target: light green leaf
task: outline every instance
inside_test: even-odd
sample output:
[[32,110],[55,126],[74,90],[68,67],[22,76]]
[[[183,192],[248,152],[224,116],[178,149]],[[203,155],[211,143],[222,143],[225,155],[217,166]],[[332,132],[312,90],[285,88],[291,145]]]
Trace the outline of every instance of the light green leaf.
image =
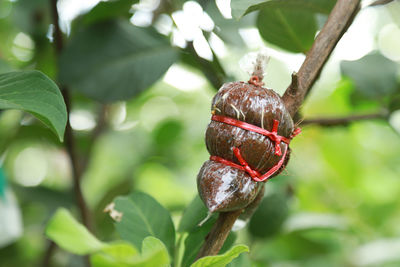
[[[115,246],[111,247],[112,251],[108,248],[102,251],[104,253],[97,253],[91,257],[91,262],[93,267],[164,267],[169,266],[170,262],[168,252],[166,248],[162,242],[158,239],[153,237],[148,237],[143,240],[142,249],[143,252],[142,255],[136,255],[136,251],[126,249],[132,246],[116,248],[120,251],[115,251],[116,247]],[[131,251],[131,254],[128,252]]]
[[66,250],[75,254],[83,255],[92,253],[100,250],[106,247],[108,245],[101,242],[88,231],[84,226],[77,222],[67,210],[61,207],[50,220],[46,228],[45,232],[47,237],[54,241],[57,245]]
[[38,71],[23,71],[21,72],[11,72],[0,74],[0,109],[18,109],[29,112],[35,116],[40,120],[54,132],[55,132],[61,141],[63,140],[64,133],[67,121],[67,110],[62,96],[56,84],[42,73]]
[[233,17],[238,19],[245,15],[254,11],[262,9],[268,7],[291,8],[300,9],[305,9],[314,13],[329,14],[336,2],[336,0],[232,0],[231,3],[232,13]]
[[100,241],[94,236],[82,225],[76,221],[66,209],[60,208],[49,222],[46,228],[46,235],[59,246],[64,249],[75,254],[81,255],[92,254],[91,259],[92,265],[96,267],[164,267],[170,263],[169,254],[164,244],[158,239],[154,237],[148,237],[143,240],[142,245],[142,254],[140,255],[135,247],[130,243],[123,241],[118,241],[111,243],[105,243]]
[[156,266],[166,266],[170,263],[170,259],[167,248],[165,246],[162,241],[154,237],[150,236],[144,239],[142,245],[142,252],[143,262],[141,266],[147,266],[151,267]]
[[178,56],[177,50],[172,47],[167,39],[150,28],[137,28],[127,21],[107,21],[91,25],[81,30],[73,37],[61,56],[60,61],[60,81],[90,97],[103,102],[110,102],[129,99],[138,94],[149,87],[161,77],[176,60]]
[[248,247],[244,245],[237,245],[222,255],[213,256],[209,256],[201,258],[191,265],[191,267],[223,267],[230,263],[234,258],[238,257],[241,253],[249,251]]
[[317,29],[317,23],[314,15],[312,12],[305,9],[301,9],[292,7],[281,7],[274,5],[266,6],[259,12],[257,20],[257,26],[262,37],[268,42],[289,51],[297,53],[306,53],[312,46]]
[[158,238],[165,244],[171,256],[174,255],[175,237],[175,229],[169,212],[163,207],[153,198],[145,193],[136,192],[128,196],[115,198],[115,210],[122,212],[122,220],[116,223],[116,228],[121,238],[130,242],[137,247],[141,246],[142,242],[146,237],[151,236]]
[[341,69],[342,75],[348,77],[353,81],[357,91],[367,97],[372,99],[381,98],[385,96],[396,92],[396,91],[399,86],[397,79],[397,74],[398,68],[397,64],[378,53],[374,52],[374,53],[369,54],[358,60],[354,61],[342,61],[340,65]]

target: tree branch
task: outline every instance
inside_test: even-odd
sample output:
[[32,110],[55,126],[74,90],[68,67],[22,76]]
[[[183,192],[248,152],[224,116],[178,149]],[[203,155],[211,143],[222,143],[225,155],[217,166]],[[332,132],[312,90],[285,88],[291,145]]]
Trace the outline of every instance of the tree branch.
[[[90,222],[88,209],[81,190],[80,181],[82,174],[81,168],[79,168],[79,164],[78,157],[76,151],[76,143],[69,119],[68,118],[65,133],[65,144],[71,164],[72,168],[72,173],[74,185],[74,189],[75,195],[79,209],[81,214],[81,218],[83,223],[87,228],[91,229],[91,224]],[[57,6],[57,0],[50,0],[53,19],[54,27],[54,43],[56,50],[57,56],[59,56],[63,48],[63,39],[61,30],[59,26],[59,16]],[[67,109],[68,114],[70,114],[71,108],[71,103],[69,91],[64,85],[61,89]]]
[[[79,167],[79,162],[76,150],[76,142],[69,119],[69,116],[71,108],[71,102],[68,89],[65,86],[60,88],[67,108],[68,118],[65,133],[65,145],[72,168],[73,188],[78,208],[80,212],[82,223],[90,230],[92,230],[92,226],[89,214],[89,211],[82,192],[80,184],[80,179],[82,175],[83,169]],[[49,0],[54,28],[54,44],[57,57],[59,56],[63,48],[63,39],[62,32],[59,25],[59,15],[57,7],[57,0]],[[51,257],[56,247],[54,242],[50,241],[42,262],[44,266],[49,266]],[[84,257],[85,265],[90,267],[90,263],[88,257]]]
[[[360,0],[338,0],[335,5],[324,26],[316,38],[312,47],[308,53],[298,73],[292,74],[292,83],[287,89],[282,98],[288,110],[292,117],[296,114],[303,102],[306,94],[318,78],[323,67],[338,42],[353,20],[359,9]],[[243,211],[241,210],[236,211],[221,213],[213,228],[206,238],[198,256],[198,258],[209,255],[215,255],[219,252],[235,221]]]
[[295,83],[292,82],[287,89],[282,98],[290,114],[293,117],[304,101],[304,97],[318,78],[323,67],[336,45],[351,23],[359,9],[360,0],[338,0],[321,31],[316,38],[312,47],[307,54],[306,58],[295,77],[299,80]]
[[383,5],[387,4],[393,1],[394,0],[377,0],[375,1],[369,5],[370,7],[374,6]]
[[234,224],[236,220],[241,214],[243,210],[242,209],[229,212],[221,212],[218,218],[213,227],[206,237],[205,242],[198,254],[196,260],[202,257],[212,255],[217,255],[219,251],[222,247]]
[[389,114],[385,111],[386,112],[381,111],[383,112],[379,112],[367,114],[359,114],[347,116],[339,117],[332,117],[318,118],[306,119],[302,121],[300,125],[302,126],[315,124],[316,125],[329,127],[332,126],[344,126],[349,124],[352,122],[365,120],[378,119],[386,119],[388,115]]

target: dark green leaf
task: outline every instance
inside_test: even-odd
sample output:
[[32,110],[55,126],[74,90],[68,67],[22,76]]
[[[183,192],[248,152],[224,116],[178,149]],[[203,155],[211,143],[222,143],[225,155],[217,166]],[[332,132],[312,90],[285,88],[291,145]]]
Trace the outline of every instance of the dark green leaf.
[[222,40],[229,44],[237,47],[241,47],[246,46],[242,38],[239,33],[239,28],[244,28],[253,27],[255,23],[255,18],[254,14],[244,17],[239,21],[232,19],[227,19],[223,17],[217,6],[215,1],[210,1],[205,10],[210,16],[213,20],[215,24],[214,33],[218,35]]
[[96,5],[93,9],[83,16],[82,21],[83,23],[88,24],[112,18],[121,17],[128,17],[130,14],[130,10],[133,4],[137,3],[139,0],[114,0],[110,1],[102,1]]
[[217,56],[213,53],[214,56],[212,61],[209,61],[198,56],[192,44],[189,44],[186,49],[182,52],[181,58],[184,63],[196,68],[200,70],[217,91],[225,81],[227,75],[226,75],[225,71],[222,67]]
[[288,215],[288,209],[285,196],[282,194],[275,193],[264,197],[258,208],[253,215],[249,223],[249,231],[253,236],[263,238],[271,237],[279,232],[281,228],[283,223],[286,219]]
[[2,167],[0,167],[0,202],[2,199],[3,201],[5,196],[6,180]]
[[[194,262],[199,251],[204,242],[206,236],[210,231],[214,224],[217,218],[216,214],[206,222],[201,227],[197,225],[192,225],[188,223],[185,228],[190,230],[189,234],[184,242],[185,247],[184,254],[182,260],[182,267],[188,267]],[[220,253],[224,253],[230,249],[234,243],[236,239],[236,233],[231,232],[227,238],[222,248],[221,249]],[[194,216],[193,212],[189,213],[186,213],[186,216],[192,215]],[[193,207],[193,201],[188,207]]]
[[254,11],[262,9],[266,7],[270,7],[272,6],[282,8],[286,8],[305,9],[314,13],[329,14],[336,2],[336,0],[243,0],[232,0],[231,3],[232,13],[233,17],[238,19],[247,14]]
[[29,34],[33,36],[45,36],[51,21],[49,0],[34,0],[36,1],[28,0],[17,0],[13,9],[13,15],[15,23],[22,31]]
[[158,125],[156,129],[154,131],[154,139],[156,144],[158,148],[172,147],[181,139],[182,133],[182,132],[184,128],[181,121],[176,120],[168,120]]
[[310,11],[306,9],[301,9],[293,7],[282,7],[274,5],[267,5],[259,12],[257,20],[257,26],[261,35],[265,40],[286,50],[297,53],[306,53],[312,46],[317,29],[317,23],[314,14]]
[[149,87],[161,77],[175,61],[178,55],[176,50],[170,46],[168,40],[150,28],[142,28],[136,27],[126,21],[108,21],[92,25],[83,29],[74,36],[62,55],[60,61],[60,78],[62,82],[92,98],[105,102],[109,102],[128,99],[138,94]]
[[392,111],[392,112],[400,109],[400,95],[397,95],[391,99],[389,107],[389,110]]
[[37,71],[25,71],[23,72],[11,72],[3,74],[0,74],[0,109],[20,109],[31,113],[44,123],[48,127],[55,132],[61,141],[63,140],[64,132],[67,120],[67,110],[62,96],[56,84],[42,73]]
[[136,192],[128,196],[115,198],[115,209],[118,211],[123,213],[122,220],[116,223],[116,229],[122,239],[129,241],[137,247],[141,246],[142,242],[146,237],[151,236],[158,238],[165,244],[169,251],[170,255],[174,255],[175,237],[175,229],[169,212],[150,196],[144,193]]
[[[198,224],[205,218],[206,218],[208,211],[204,204],[198,195],[196,195],[196,196],[187,207],[184,212],[178,228],[179,233],[180,232],[191,232],[199,229],[199,228]],[[213,216],[215,221],[216,216]]]
[[204,257],[198,260],[193,264],[192,263],[191,267],[220,267],[225,266],[229,263],[235,258],[239,256],[241,253],[249,251],[248,247],[244,245],[237,245],[224,254],[223,255],[211,256]]
[[395,92],[399,86],[397,79],[397,72],[398,68],[397,64],[378,53],[374,52],[374,53],[369,54],[358,60],[354,61],[342,61],[340,66],[342,75],[348,77],[353,81],[357,91],[366,97],[371,99],[380,98]]

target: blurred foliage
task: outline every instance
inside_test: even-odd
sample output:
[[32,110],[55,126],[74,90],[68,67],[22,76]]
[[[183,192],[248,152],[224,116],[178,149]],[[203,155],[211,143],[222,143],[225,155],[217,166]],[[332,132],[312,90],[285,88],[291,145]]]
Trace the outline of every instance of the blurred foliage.
[[[94,221],[94,234],[90,233],[73,218],[79,218],[74,196],[70,162],[66,151],[55,135],[33,116],[19,110],[0,110],[0,163],[5,175],[0,181],[0,206],[1,222],[8,227],[0,227],[0,266],[29,266],[41,263],[48,245],[44,232],[47,223],[47,235],[65,249],[57,249],[51,259],[51,266],[84,266],[82,259],[67,252],[90,253],[93,266],[147,266],[156,266],[172,262],[176,266],[191,266],[202,241],[216,219],[216,214],[198,228],[208,212],[196,194],[196,174],[208,155],[204,143],[204,134],[210,115],[210,103],[214,93],[223,82],[248,78],[237,63],[243,55],[266,46],[272,58],[267,69],[266,86],[282,94],[290,81],[290,73],[297,70],[334,4],[335,0],[231,0],[233,20],[223,9],[223,1],[161,1],[157,7],[151,1],[117,0],[89,4],[84,1],[58,1],[65,48],[60,58],[55,57],[52,35],[54,28],[48,0],[0,0],[0,77],[39,70],[58,84],[67,86],[71,95],[70,121],[76,138],[78,159],[83,170],[82,189]],[[400,262],[400,182],[400,94],[398,44],[400,8],[398,0],[384,6],[364,7],[332,55],[301,111],[303,117],[339,116],[387,111],[387,119],[355,122],[347,126],[327,129],[308,125],[291,145],[293,153],[287,170],[266,184],[266,195],[252,219],[230,235],[221,253],[227,253],[221,258],[210,258],[214,262],[234,260],[227,266],[398,266]],[[102,210],[115,199],[117,210],[124,213],[121,222],[115,222]],[[23,96],[33,101],[44,100],[48,94],[31,96],[25,92]],[[47,110],[45,105],[34,102],[39,110]],[[61,120],[56,120],[57,132],[61,133]],[[250,246],[250,253],[243,253],[246,249],[238,243]],[[0,108],[4,105],[0,95]]]

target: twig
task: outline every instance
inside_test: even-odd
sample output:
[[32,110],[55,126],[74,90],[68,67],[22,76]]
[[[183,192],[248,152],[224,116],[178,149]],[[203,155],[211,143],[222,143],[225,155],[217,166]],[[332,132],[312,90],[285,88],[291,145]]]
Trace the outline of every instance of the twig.
[[[72,173],[74,185],[74,190],[83,223],[87,228],[91,229],[91,225],[87,206],[83,196],[80,184],[80,179],[82,175],[81,168],[79,168],[79,163],[75,148],[76,148],[76,143],[75,138],[68,118],[65,133],[65,144],[71,164],[72,168]],[[57,0],[50,0],[54,26],[54,42],[57,54],[58,55],[60,54],[63,48],[63,39],[61,30],[59,26],[59,16],[57,6]],[[70,114],[71,108],[71,103],[69,91],[65,86],[61,89],[67,109],[68,114]]]
[[[79,163],[75,148],[76,144],[75,138],[68,118],[65,133],[65,145],[71,164],[72,168],[73,184],[74,193],[76,198],[77,205],[79,209],[82,221],[83,224],[90,230],[92,229],[89,215],[89,211],[82,192],[80,184],[80,179],[82,175],[82,170],[79,166]],[[61,30],[59,26],[59,16],[57,6],[57,0],[50,0],[50,6],[53,20],[54,30],[54,39],[55,51],[58,57],[63,49],[63,38]],[[50,260],[53,253],[56,248],[55,242],[50,241],[42,262],[44,267],[50,265]],[[68,114],[70,114],[71,104],[68,88],[62,86],[61,90],[66,106]],[[90,261],[89,263],[88,257],[84,257],[84,259],[86,266],[90,266]]]
[[365,114],[353,115],[341,117],[318,118],[316,118],[303,120],[300,125],[302,126],[315,124],[321,126],[328,126],[326,127],[335,126],[343,126],[347,125],[352,122],[365,120],[378,119],[386,119],[388,115],[387,112],[376,112],[378,113]]
[[[353,20],[359,9],[360,0],[338,0],[329,16],[327,21],[321,31],[318,35],[311,49],[308,53],[298,73],[293,75],[293,80],[282,98],[288,110],[292,117],[296,114],[302,103],[306,94],[317,79],[325,63],[338,42]],[[209,255],[216,255],[224,242],[232,227],[235,221],[239,216],[242,210],[223,213],[221,213],[213,228],[207,237],[197,258]]]
[[298,86],[293,86],[293,83],[288,87],[282,98],[292,118],[302,104],[305,96],[317,79],[325,63],[338,42],[349,26],[359,9],[360,0],[338,0],[321,31],[318,35],[312,47],[308,53],[305,60],[297,73]]
[[374,6],[383,5],[387,4],[393,1],[394,0],[378,0],[376,1],[375,1],[369,5],[370,7]]
[[103,104],[101,104],[97,113],[98,115],[96,127],[92,131],[88,146],[87,154],[88,156],[81,160],[82,162],[81,167],[82,173],[86,170],[90,162],[90,156],[93,150],[94,144],[95,142],[98,138],[107,128],[108,127],[106,119],[107,109],[107,105]]

